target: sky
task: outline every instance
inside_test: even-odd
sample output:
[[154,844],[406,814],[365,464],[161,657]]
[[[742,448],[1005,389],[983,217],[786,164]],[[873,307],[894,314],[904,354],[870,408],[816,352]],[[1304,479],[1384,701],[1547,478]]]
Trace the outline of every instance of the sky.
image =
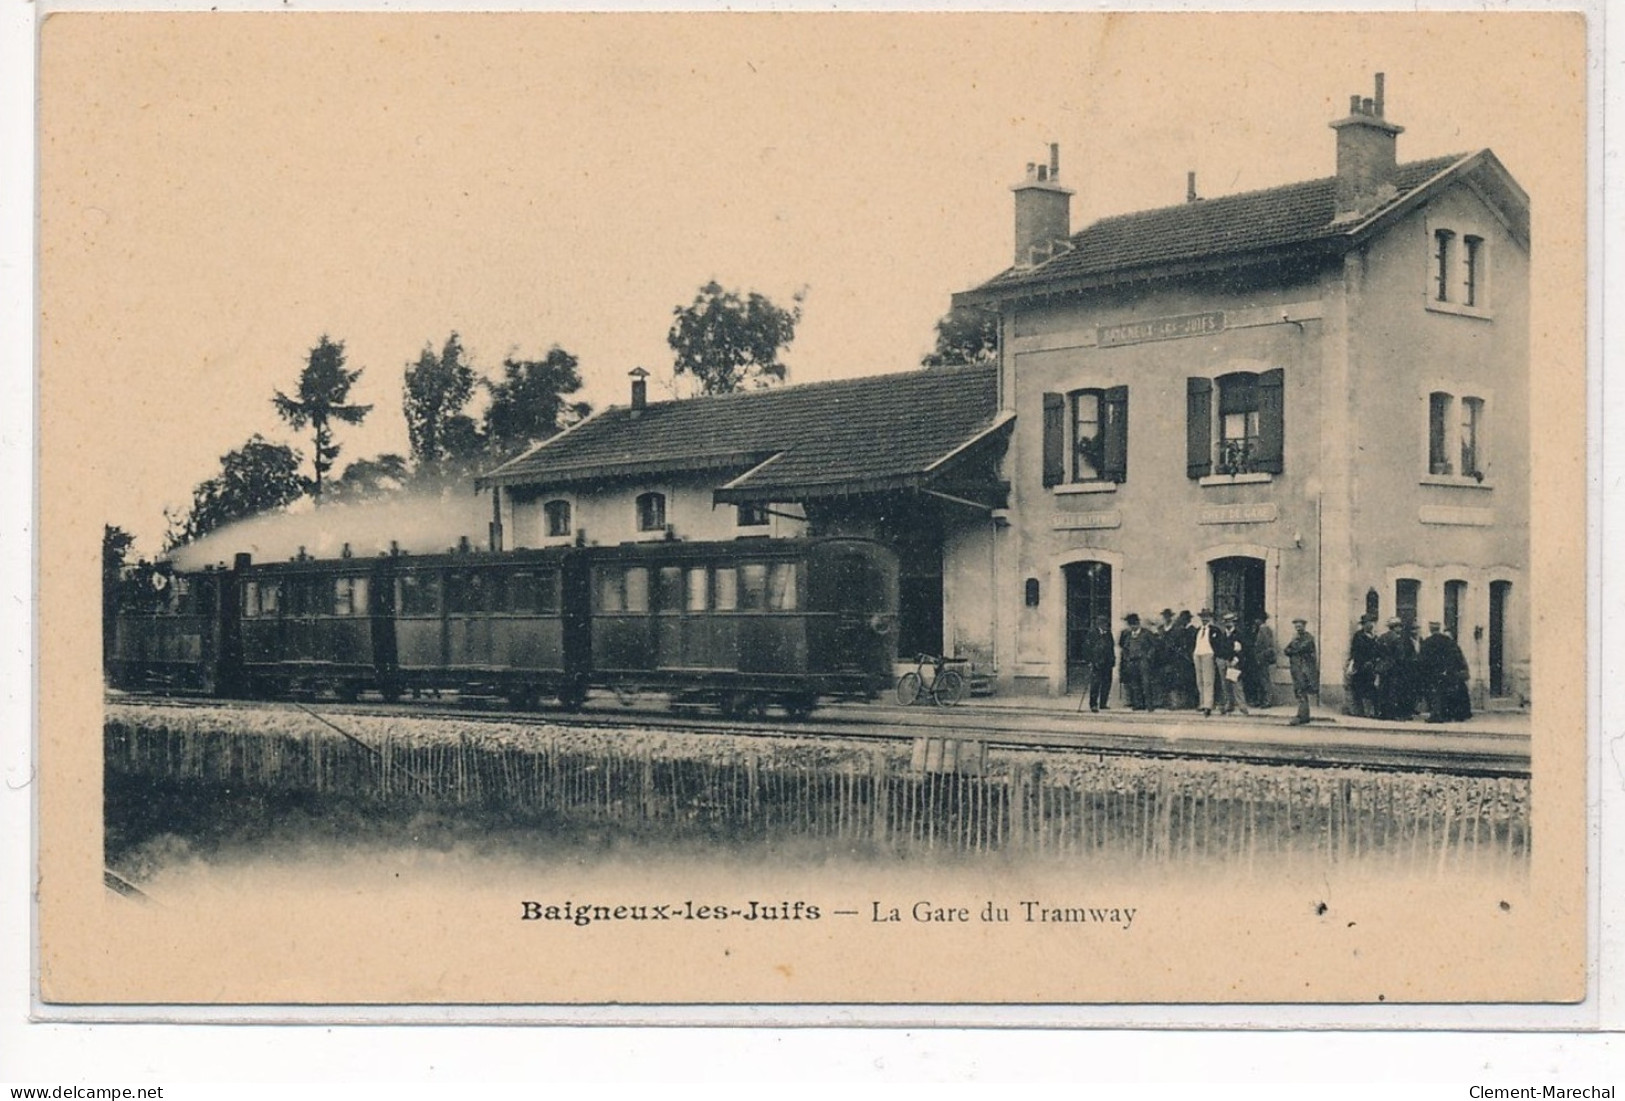
[[748,15],[73,13],[49,17],[40,36],[41,432],[74,465],[86,509],[158,548],[166,507],[180,509],[223,454],[256,433],[311,449],[273,414],[272,392],[293,389],[308,351],[323,334],[344,342],[350,367],[365,370],[352,398],[375,406],[363,427],[339,429],[344,462],[407,447],[399,394],[404,367],[456,329],[477,369],[495,377],[505,356],[541,356],[554,343],[577,355],[594,406],[626,401],[630,368],[649,368],[655,398],[671,383],[670,318],[709,279],[783,302],[805,287],[804,317],[786,357],[792,383],[914,368],[951,296],[997,273],[1011,260],[1011,185],[1058,141],[1062,182],[1073,188],[1073,229],[1099,216],[1183,201],[1189,169],[1206,197],[1331,174],[1335,120],[1381,69],[1403,161],[1491,146],[1532,196],[1536,262],[1577,245],[1548,212],[1577,186],[1576,162],[1553,151],[1579,132],[1581,58],[1547,15]]

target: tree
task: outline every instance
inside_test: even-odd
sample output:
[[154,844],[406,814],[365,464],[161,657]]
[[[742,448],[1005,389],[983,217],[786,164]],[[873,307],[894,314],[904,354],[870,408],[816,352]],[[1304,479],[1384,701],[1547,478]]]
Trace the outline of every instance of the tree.
[[729,393],[749,387],[764,386],[785,379],[786,369],[778,354],[793,341],[806,290],[796,292],[791,309],[784,309],[756,291],[744,297],[711,281],[701,288],[691,305],[676,307],[667,340],[675,355],[675,374],[695,376],[704,392],[712,394]]
[[411,480],[407,460],[399,454],[383,453],[372,459],[361,459],[347,465],[341,476],[332,483],[329,492],[334,499],[355,500],[375,498],[402,488]]
[[494,450],[505,452],[551,437],[570,424],[591,414],[589,403],[566,401],[567,396],[578,392],[582,386],[577,357],[554,344],[542,360],[504,359],[502,381],[488,384],[491,400],[484,417],[485,438]]
[[300,472],[302,457],[299,452],[285,445],[273,444],[256,434],[240,448],[221,456],[221,473],[194,487],[191,507],[184,517],[171,517],[170,530],[166,538],[166,550],[191,542],[232,522],[289,504],[305,494],[308,484]]
[[921,366],[929,368],[958,365],[991,364],[998,362],[998,314],[971,307],[956,307],[936,322],[936,345],[934,351],[922,357]]
[[118,526],[105,524],[102,545],[102,581],[103,657],[105,662],[111,659],[117,615],[125,591],[124,573],[129,553],[135,538]]
[[421,466],[433,466],[449,459],[463,459],[473,456],[482,445],[475,423],[464,411],[475,390],[477,376],[466,358],[458,334],[453,331],[438,354],[426,343],[416,364],[407,367],[402,407],[407,423],[412,459]]
[[338,421],[353,425],[360,424],[373,406],[346,403],[350,389],[363,373],[362,369],[346,371],[343,342],[332,342],[325,333],[317,346],[310,351],[307,364],[301,374],[297,400],[277,391],[273,400],[277,413],[295,430],[301,430],[308,425],[313,429],[315,451],[313,461],[315,475],[312,492],[319,499],[322,493],[324,476],[338,457],[341,448],[334,442],[331,422]]

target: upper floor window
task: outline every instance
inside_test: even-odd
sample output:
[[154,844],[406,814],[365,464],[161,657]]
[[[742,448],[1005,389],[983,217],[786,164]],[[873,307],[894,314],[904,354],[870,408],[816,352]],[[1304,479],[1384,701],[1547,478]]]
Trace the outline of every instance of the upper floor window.
[[1455,233],[1447,229],[1440,229],[1434,233],[1434,266],[1435,300],[1441,302],[1450,301],[1455,249]]
[[572,510],[570,501],[560,499],[548,501],[543,508],[545,529],[547,537],[561,537],[570,535],[572,530]]
[[1405,625],[1410,626],[1417,623],[1421,583],[1418,579],[1400,578],[1395,581],[1395,616],[1403,621]]
[[638,531],[643,532],[660,531],[666,527],[666,496],[658,492],[648,492],[638,496],[636,500],[636,516]]
[[742,528],[767,526],[771,520],[766,506],[754,504],[741,504],[737,506],[736,526]]
[[1481,237],[1470,235],[1463,237],[1463,269],[1464,273],[1463,294],[1463,301],[1465,305],[1472,307],[1479,305],[1480,277],[1484,243]]
[[1442,227],[1433,229],[1427,293],[1427,307],[1435,311],[1486,316],[1489,305],[1489,243],[1482,235]]
[[1064,484],[1117,483],[1126,481],[1127,457],[1128,387],[1121,386],[1102,389],[1081,389],[1068,394],[1044,393],[1043,442],[1043,479],[1045,487]]
[[1428,473],[1434,476],[1472,478],[1482,483],[1484,476],[1484,428],[1485,398],[1469,395],[1457,396],[1445,391],[1433,391],[1428,398]]
[[1284,370],[1274,369],[1260,373],[1236,372],[1211,380],[1202,376],[1187,378],[1187,475],[1193,478],[1281,473],[1283,469],[1284,434]]

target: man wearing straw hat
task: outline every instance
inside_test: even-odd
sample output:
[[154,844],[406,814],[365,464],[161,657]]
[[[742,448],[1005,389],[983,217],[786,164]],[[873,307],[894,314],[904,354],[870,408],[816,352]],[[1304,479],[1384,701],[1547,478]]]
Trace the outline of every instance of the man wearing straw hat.
[[1224,614],[1220,630],[1215,633],[1213,642],[1214,662],[1218,677],[1219,700],[1223,714],[1238,710],[1244,715],[1250,714],[1240,689],[1242,652],[1242,641],[1237,628],[1238,616],[1233,610]]

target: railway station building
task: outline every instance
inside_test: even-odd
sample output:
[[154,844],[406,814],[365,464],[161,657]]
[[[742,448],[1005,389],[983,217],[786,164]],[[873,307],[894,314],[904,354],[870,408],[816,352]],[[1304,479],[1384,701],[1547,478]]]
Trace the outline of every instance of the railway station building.
[[1000,319],[999,409],[1016,420],[1005,463],[1011,487],[997,603],[1007,609],[997,641],[1001,675],[1012,688],[1061,693],[1077,678],[1083,633],[1094,616],[1154,615],[1165,607],[1308,619],[1320,640],[1325,699],[1340,700],[1348,643],[1362,614],[1441,623],[1462,645],[1479,698],[1529,696],[1529,198],[1489,149],[1402,163],[1379,74],[1373,97],[1355,96],[1326,144],[1333,175],[1244,194],[1200,199],[1190,178],[1185,204],[1100,219],[1074,233],[1055,149],[1016,186],[1014,264],[954,302],[996,311]]
[[1014,186],[1014,263],[953,301],[998,314],[998,366],[931,369],[657,404],[635,377],[629,404],[607,409],[490,473],[495,546],[863,533],[896,547],[902,564],[899,651],[960,654],[996,670],[1000,691],[1060,695],[1079,686],[1083,637],[1093,618],[1207,607],[1281,625],[1304,615],[1320,640],[1324,700],[1340,701],[1348,641],[1363,614],[1445,624],[1467,656],[1477,698],[1529,698],[1529,199],[1489,149],[1401,162],[1379,75],[1373,97],[1355,96],[1326,143],[1332,175],[1243,194],[1200,198],[1191,179],[1184,204],[1097,219],[1076,232],[1056,149]]

